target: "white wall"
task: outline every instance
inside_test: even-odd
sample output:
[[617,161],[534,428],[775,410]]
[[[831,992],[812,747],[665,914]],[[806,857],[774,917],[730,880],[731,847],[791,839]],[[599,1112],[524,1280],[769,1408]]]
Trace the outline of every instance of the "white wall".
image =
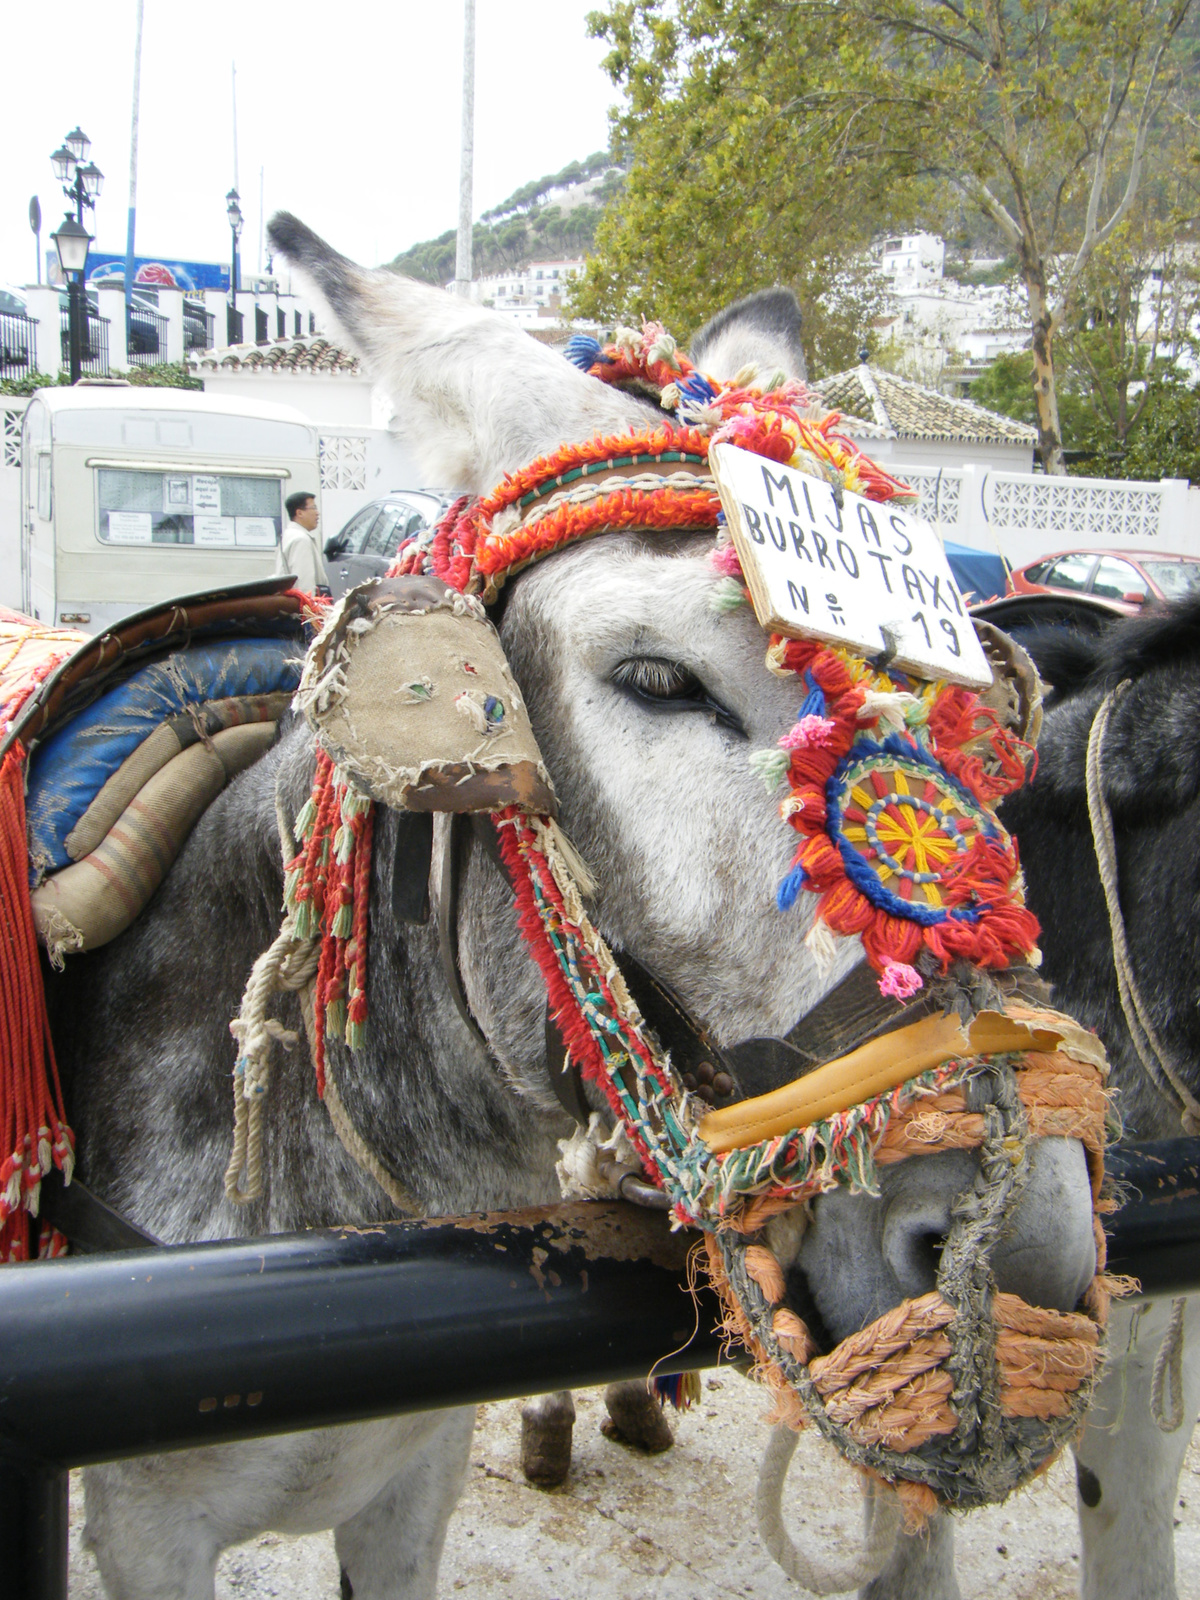
[[15,609],[20,609],[22,590],[20,560],[21,516],[20,495],[20,432],[27,399],[13,397],[0,397],[0,604]]
[[349,374],[328,374],[305,372],[261,372],[203,368],[196,374],[203,380],[205,392],[228,396],[238,400],[248,398],[293,406],[316,424],[357,425],[370,427],[375,420],[370,379]]

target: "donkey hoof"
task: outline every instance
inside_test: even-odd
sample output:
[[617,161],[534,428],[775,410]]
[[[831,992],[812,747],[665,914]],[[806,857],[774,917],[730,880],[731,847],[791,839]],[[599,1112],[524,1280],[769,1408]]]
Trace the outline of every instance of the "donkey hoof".
[[649,1393],[644,1382],[635,1380],[610,1384],[605,1390],[605,1403],[609,1416],[601,1425],[602,1432],[608,1437],[634,1445],[648,1453],[659,1453],[671,1448],[674,1442],[674,1434],[657,1399]]
[[536,1486],[548,1488],[559,1486],[565,1482],[570,1467],[572,1432],[575,1416],[575,1404],[569,1390],[529,1399],[522,1408],[521,1466],[526,1479]]

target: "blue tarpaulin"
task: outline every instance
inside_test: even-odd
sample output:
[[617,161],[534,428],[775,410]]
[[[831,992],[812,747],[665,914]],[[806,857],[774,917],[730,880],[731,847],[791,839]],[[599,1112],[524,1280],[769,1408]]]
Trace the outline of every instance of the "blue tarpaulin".
[[1007,574],[1004,562],[998,553],[983,551],[946,540],[944,547],[946,556],[956,583],[966,600],[972,604],[1003,595],[1006,590]]

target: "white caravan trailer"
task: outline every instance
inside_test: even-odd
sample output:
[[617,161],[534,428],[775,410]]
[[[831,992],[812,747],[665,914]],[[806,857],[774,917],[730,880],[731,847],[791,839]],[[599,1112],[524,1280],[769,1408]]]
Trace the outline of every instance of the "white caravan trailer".
[[38,390],[25,411],[22,440],[20,572],[0,574],[0,601],[46,622],[99,633],[123,616],[162,600],[259,579],[273,574],[288,495],[304,490],[320,498],[317,430],[294,408],[179,389],[85,385]]

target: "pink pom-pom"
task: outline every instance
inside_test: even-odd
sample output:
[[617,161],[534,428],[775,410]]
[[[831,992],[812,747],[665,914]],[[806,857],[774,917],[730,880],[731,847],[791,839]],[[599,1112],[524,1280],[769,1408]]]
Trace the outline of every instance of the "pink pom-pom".
[[923,988],[923,979],[914,967],[906,963],[888,960],[885,965],[878,986],[882,995],[902,1001],[906,1000]]
[[744,575],[736,548],[731,544],[716,547],[708,553],[707,563],[710,569],[724,576],[744,580]]
[[780,748],[790,750],[826,747],[829,737],[835,728],[835,722],[831,719],[814,714],[809,714],[801,717],[793,727],[777,742]]

